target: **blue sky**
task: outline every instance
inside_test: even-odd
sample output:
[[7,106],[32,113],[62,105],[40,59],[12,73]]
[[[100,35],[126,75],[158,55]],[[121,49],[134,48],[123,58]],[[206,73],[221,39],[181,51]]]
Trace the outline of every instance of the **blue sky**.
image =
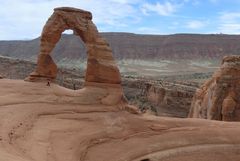
[[128,32],[144,34],[164,34],[187,33],[200,33],[204,34],[213,33],[236,34],[240,34],[240,0],[0,0],[0,40],[11,40],[32,39],[40,36],[42,28],[46,21],[53,11],[53,8],[63,6],[67,6],[79,8],[91,11],[93,14],[94,19],[93,20],[101,32]]

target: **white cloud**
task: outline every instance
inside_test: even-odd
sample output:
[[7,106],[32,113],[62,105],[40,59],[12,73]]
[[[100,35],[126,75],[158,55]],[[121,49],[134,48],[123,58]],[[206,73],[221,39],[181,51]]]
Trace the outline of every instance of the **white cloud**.
[[220,19],[219,17],[220,22],[219,22],[220,24],[218,28],[219,32],[223,33],[232,34],[240,34],[240,12],[223,12],[221,13],[220,14]]
[[208,0],[212,3],[217,3],[219,1],[217,0]]
[[162,16],[168,16],[176,12],[179,6],[180,5],[172,3],[168,1],[164,3],[157,2],[156,4],[146,3],[142,5],[142,12],[147,15],[152,12],[154,12]]
[[64,6],[74,7],[83,9],[91,11],[93,14],[93,20],[97,25],[100,31],[105,28],[110,27],[117,29],[140,21],[139,15],[139,11],[134,6],[143,0],[134,0],[130,1],[124,0],[97,0],[99,1],[91,0],[83,0],[79,1],[73,0],[9,0],[7,1],[1,1],[0,20],[0,24],[1,30],[6,33],[0,35],[0,39],[16,39],[33,38],[38,37],[41,33],[42,28],[45,23],[47,19],[52,13],[54,8]]
[[130,0],[132,1],[126,0],[110,0],[111,2],[115,2],[123,4],[134,4],[142,2],[142,0]]
[[195,6],[199,5],[201,2],[198,0],[193,0],[192,4]]
[[220,14],[220,20],[224,22],[234,22],[240,20],[240,12],[223,12],[221,13]]
[[220,25],[219,30],[220,33],[231,34],[240,34],[240,23],[237,23],[233,24],[235,23],[229,24],[231,23],[227,24],[228,23]]
[[183,4],[189,3],[195,6],[200,4],[200,1],[198,0],[183,0]]
[[202,21],[195,20],[191,21],[187,22],[187,23],[186,27],[190,29],[198,29],[202,28],[206,26],[206,23]]

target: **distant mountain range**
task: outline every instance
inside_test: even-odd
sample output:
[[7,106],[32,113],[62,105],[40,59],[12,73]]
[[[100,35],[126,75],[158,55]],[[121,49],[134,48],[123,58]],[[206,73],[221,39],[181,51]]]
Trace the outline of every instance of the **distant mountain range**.
[[[115,58],[119,60],[131,59],[142,60],[170,60],[187,59],[191,60],[202,59],[221,59],[225,55],[232,55],[230,54],[240,55],[240,35],[208,34],[210,35],[192,34],[185,34],[163,35],[144,35],[128,33],[100,33],[109,43],[112,48],[113,52]],[[81,40],[78,36],[72,35],[67,35],[63,34],[61,39],[58,43],[56,47],[53,52],[54,59],[58,62],[70,62],[73,60],[86,60],[85,48]],[[31,40],[23,41],[0,41],[0,55],[23,59],[28,60],[36,60],[37,55],[39,51],[39,38]]]

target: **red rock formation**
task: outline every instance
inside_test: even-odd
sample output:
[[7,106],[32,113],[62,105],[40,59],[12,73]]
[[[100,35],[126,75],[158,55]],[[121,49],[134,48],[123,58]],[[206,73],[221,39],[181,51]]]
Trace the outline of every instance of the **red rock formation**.
[[145,92],[145,96],[147,100],[156,111],[156,114],[160,116],[182,117],[187,117],[190,107],[192,98],[194,93],[190,87],[179,84],[165,82],[161,85],[157,84],[147,84]]
[[164,87],[158,87],[157,85],[157,87],[152,84],[147,84],[146,95],[147,99],[151,102],[152,102],[157,105],[161,105],[162,104],[166,93],[166,89],[162,88]]
[[223,59],[221,68],[214,74],[212,78],[205,83],[200,89],[198,89],[193,99],[189,115],[189,117],[202,118],[215,120],[232,121],[240,121],[240,56],[228,56]]
[[[78,9],[65,7],[55,8],[54,12],[48,20],[43,29],[41,37],[40,52],[38,58],[37,67],[34,72],[30,74],[30,76],[25,79],[26,81],[53,80],[56,78],[57,72],[57,67],[50,55],[56,44],[60,40],[61,35],[64,30],[71,29],[83,40],[87,49],[87,66],[85,78],[85,88],[78,93],[79,96],[85,95],[91,93],[91,96],[97,100],[101,100],[101,103],[109,105],[116,104],[122,101],[124,96],[122,90],[120,73],[112,55],[112,51],[110,48],[108,43],[100,36],[96,27],[92,21],[92,15],[90,12]],[[102,93],[93,92],[91,87],[97,87],[101,88]],[[91,91],[91,92],[86,92],[86,90]]]
[[46,87],[44,83],[31,83],[20,80],[1,79],[0,85],[0,161],[142,161],[146,160],[155,161],[240,161],[240,138],[238,135],[240,132],[240,122],[225,122],[194,119],[184,119],[164,117],[156,117],[148,114],[140,115],[134,115],[124,111],[116,110],[116,106],[92,105],[79,105],[79,97],[74,97],[68,96],[68,90],[64,89],[61,93],[65,96],[56,96],[55,91],[61,87],[54,85]]
[[43,29],[41,37],[40,52],[38,59],[38,64],[37,69],[26,79],[30,81],[34,81],[40,78],[44,78],[55,79],[57,71],[55,63],[52,60],[50,54],[59,40],[61,36],[62,32],[68,29],[72,29],[75,34],[79,35],[85,44],[87,49],[88,59],[86,75],[86,82],[107,83],[116,84],[120,84],[121,80],[119,71],[117,66],[113,58],[111,49],[106,41],[100,36],[96,27],[92,21],[92,15],[90,12],[78,9],[72,8],[63,7],[54,9],[54,12],[47,22]]

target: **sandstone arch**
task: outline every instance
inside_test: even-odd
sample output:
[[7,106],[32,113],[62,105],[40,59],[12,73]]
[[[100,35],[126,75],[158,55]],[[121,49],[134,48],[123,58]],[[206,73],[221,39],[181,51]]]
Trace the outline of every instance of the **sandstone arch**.
[[70,29],[73,30],[75,34],[79,35],[85,44],[87,51],[87,57],[88,55],[87,63],[87,67],[85,79],[86,83],[91,82],[97,83],[101,83],[120,84],[121,80],[119,70],[113,58],[111,50],[108,43],[100,36],[96,27],[92,21],[92,15],[90,12],[74,8],[64,7],[59,8],[55,8],[54,12],[48,20],[44,27],[41,35],[40,52],[38,58],[37,66],[36,70],[32,73],[30,75],[26,80],[31,81],[35,81],[46,78],[52,80],[56,78],[57,72],[57,67],[50,55],[56,44],[59,40],[63,31]]
[[[55,8],[53,13],[46,23],[41,34],[40,51],[38,58],[36,70],[30,74],[25,80],[34,82],[37,81],[42,81],[46,80],[51,81],[55,79],[57,75],[57,66],[52,59],[51,55],[50,55],[56,44],[59,40],[63,31],[70,29],[73,30],[75,34],[79,35],[85,44],[87,51],[87,67],[86,71],[84,89],[73,92],[69,91],[68,95],[70,96],[79,97],[78,101],[79,103],[88,104],[100,103],[110,105],[119,104],[125,102],[121,85],[121,79],[119,70],[114,60],[112,55],[112,51],[105,39],[100,36],[96,27],[92,21],[92,15],[90,12],[79,9],[66,7],[59,8]],[[61,95],[61,91],[59,89],[55,89],[58,95]],[[97,87],[98,89],[94,88]]]

